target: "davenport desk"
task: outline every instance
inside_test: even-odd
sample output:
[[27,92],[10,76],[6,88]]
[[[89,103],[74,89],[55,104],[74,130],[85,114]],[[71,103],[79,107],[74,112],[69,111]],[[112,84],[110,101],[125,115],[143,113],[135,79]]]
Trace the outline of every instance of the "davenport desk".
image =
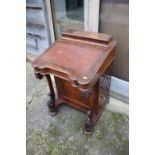
[[[55,115],[59,106],[63,103],[65,103],[73,107],[86,113],[86,119],[84,123],[84,133],[89,134],[93,132],[93,128],[105,106],[109,98],[109,94],[110,82],[111,78],[110,75],[111,65],[114,60],[115,56],[115,52],[116,42],[111,35],[99,33],[85,32],[80,32],[69,30],[62,34],[62,37],[53,44],[42,54],[34,61],[32,63],[33,68],[34,66],[34,71],[36,78],[41,79],[45,76],[47,80],[50,91],[50,100],[48,103],[49,112],[51,115]],[[58,96],[56,100],[50,74],[53,74],[55,79]]]

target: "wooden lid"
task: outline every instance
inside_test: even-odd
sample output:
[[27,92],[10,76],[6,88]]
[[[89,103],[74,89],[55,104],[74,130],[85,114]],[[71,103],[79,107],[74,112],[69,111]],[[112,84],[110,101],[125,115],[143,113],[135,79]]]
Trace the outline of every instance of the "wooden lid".
[[113,35],[100,33],[90,32],[81,32],[70,29],[71,30],[66,31],[62,33],[62,39],[66,39],[71,40],[71,39],[85,41],[97,43],[101,43],[102,45],[104,44],[108,45],[112,40],[113,39],[112,36]]
[[80,84],[86,84],[90,82],[91,80],[95,75],[109,54],[112,49],[111,43],[112,39],[111,35],[100,34],[96,33],[82,32],[69,31],[62,34],[62,38],[54,43],[51,47],[50,47],[32,63],[33,67],[34,67],[35,71],[44,74],[51,73],[62,78],[68,79],[75,82],[75,81]]

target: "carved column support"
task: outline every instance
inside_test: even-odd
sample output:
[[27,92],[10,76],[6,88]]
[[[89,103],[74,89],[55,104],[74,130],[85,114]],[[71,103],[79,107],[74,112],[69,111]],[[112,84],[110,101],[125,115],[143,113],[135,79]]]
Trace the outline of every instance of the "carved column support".
[[101,96],[105,97],[106,98],[105,103],[107,104],[109,100],[110,96],[109,95],[111,80],[111,76],[112,68],[112,63],[107,70],[100,78],[100,82]]
[[49,114],[53,116],[56,114],[55,100],[55,96],[54,89],[53,87],[51,78],[49,74],[45,75],[47,80],[50,91],[49,97],[50,95],[50,100],[47,102],[49,110]]
[[[47,80],[50,91],[49,96],[50,96],[50,100],[47,102],[49,110],[49,114],[53,116],[54,115],[56,114],[55,101],[55,95],[53,87],[51,78],[49,74],[46,74],[45,76]],[[35,77],[38,79],[42,79],[43,77],[43,75],[39,73],[35,73]]]
[[52,98],[51,99],[55,101],[55,97],[54,88],[53,87],[51,78],[49,74],[45,75],[47,80],[50,91],[50,95],[48,95]]
[[84,132],[86,134],[92,134],[93,130],[92,117],[93,119],[93,111],[91,110],[90,109],[87,113],[87,117],[85,121]]

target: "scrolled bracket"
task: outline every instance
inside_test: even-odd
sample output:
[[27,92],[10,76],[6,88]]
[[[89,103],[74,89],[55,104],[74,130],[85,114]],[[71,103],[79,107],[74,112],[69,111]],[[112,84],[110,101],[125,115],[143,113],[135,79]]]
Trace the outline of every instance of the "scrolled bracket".
[[42,79],[43,77],[44,76],[39,73],[34,73],[36,78],[38,79]]

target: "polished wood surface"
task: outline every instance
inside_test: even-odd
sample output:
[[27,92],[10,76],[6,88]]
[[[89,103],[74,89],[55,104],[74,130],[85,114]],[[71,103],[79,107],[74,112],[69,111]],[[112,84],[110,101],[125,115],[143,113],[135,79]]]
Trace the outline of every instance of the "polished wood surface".
[[61,40],[54,43],[52,47],[51,47],[39,58],[33,63],[35,67],[41,68],[42,67],[54,69],[54,67],[58,70],[65,72],[70,76],[76,76],[77,78],[81,78],[85,77],[90,78],[90,76],[92,76],[101,63],[105,56],[105,52],[103,50],[93,47],[89,47],[88,45],[82,46],[80,45],[82,44],[77,44],[70,42]]
[[[103,110],[105,105],[109,98],[110,79],[110,75],[111,65],[114,60],[115,56],[115,52],[116,42],[111,35],[88,32],[79,32],[71,30],[63,33],[61,39],[57,41],[52,45],[41,55],[32,63],[36,77],[40,79],[45,75],[48,82],[51,100],[48,102],[49,112],[51,115],[55,115],[58,107],[63,103],[70,105],[75,108],[87,113],[87,118],[85,122],[84,131],[86,133],[92,133],[95,124],[98,118]],[[55,79],[58,95],[58,99],[55,99],[55,96],[53,88],[51,79],[49,74],[53,74]]]

